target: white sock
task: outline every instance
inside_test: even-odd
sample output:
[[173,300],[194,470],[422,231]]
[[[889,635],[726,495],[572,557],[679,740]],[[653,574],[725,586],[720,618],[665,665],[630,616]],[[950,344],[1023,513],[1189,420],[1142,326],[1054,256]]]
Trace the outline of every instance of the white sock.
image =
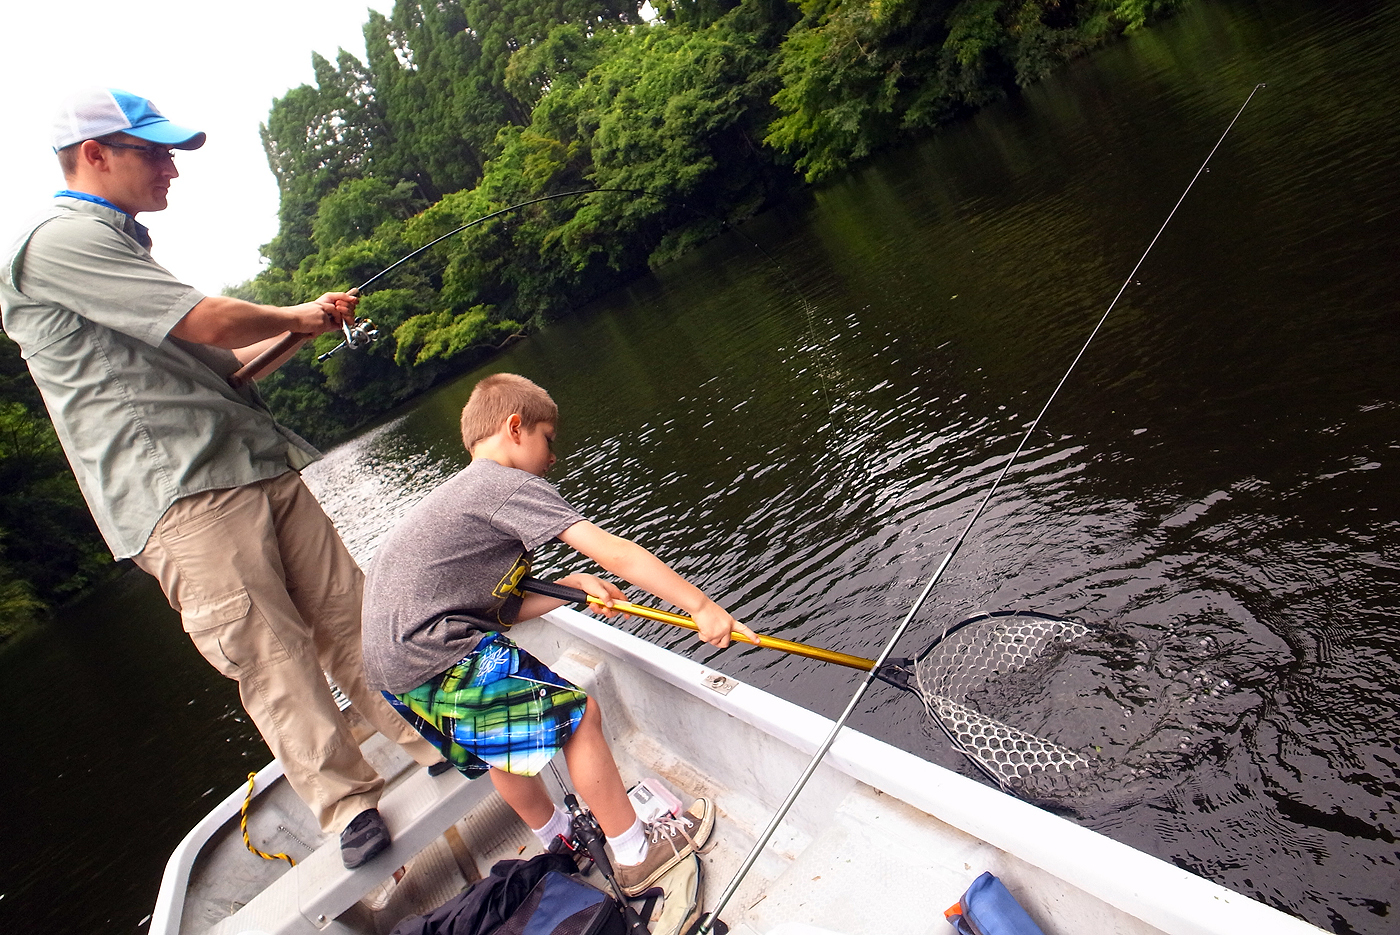
[[531,829],[535,835],[539,838],[543,845],[547,847],[559,836],[567,837],[571,829],[571,820],[568,814],[555,803],[553,814],[547,823],[541,829]]
[[629,866],[634,866],[642,862],[647,850],[647,839],[644,825],[638,817],[628,830],[616,837],[607,836],[607,841],[618,864]]

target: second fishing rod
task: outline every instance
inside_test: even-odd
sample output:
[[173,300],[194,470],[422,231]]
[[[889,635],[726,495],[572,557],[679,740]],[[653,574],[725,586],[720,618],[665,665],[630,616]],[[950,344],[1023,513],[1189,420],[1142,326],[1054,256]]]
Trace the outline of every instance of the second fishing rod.
[[1182,204],[1254,97],[1266,85],[1259,83],[1254,86],[1186,186],[1161,225],[1072,360],[1058,383],[969,517],[951,546],[903,617],[803,771],[710,911],[691,928],[686,935],[722,935],[729,930],[720,916],[792,807],[860,703],[879,677],[878,673],[927,601],[989,504],[993,496],[1039,426],[1043,418],[1075,370]]

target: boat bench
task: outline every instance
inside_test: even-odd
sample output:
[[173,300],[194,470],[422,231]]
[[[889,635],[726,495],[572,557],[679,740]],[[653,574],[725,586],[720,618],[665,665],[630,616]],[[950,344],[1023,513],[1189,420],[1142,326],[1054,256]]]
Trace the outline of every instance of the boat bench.
[[494,791],[490,782],[472,782],[455,769],[434,777],[417,767],[403,782],[397,784],[381,799],[379,809],[392,835],[390,848],[361,867],[350,871],[342,866],[338,837],[333,837],[235,913],[210,930],[210,935],[234,935],[254,931],[264,935],[315,935],[351,931],[335,920],[444,833],[460,818]]

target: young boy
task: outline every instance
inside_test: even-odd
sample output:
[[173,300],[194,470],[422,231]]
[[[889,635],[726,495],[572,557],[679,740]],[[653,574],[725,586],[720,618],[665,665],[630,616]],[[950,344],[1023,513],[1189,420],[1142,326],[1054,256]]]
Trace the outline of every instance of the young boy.
[[[752,632],[648,551],[583,519],[542,477],[552,465],[558,410],[550,396],[533,382],[514,374],[496,374],[477,383],[462,414],[463,442],[473,458],[469,466],[421,500],[383,542],[367,576],[363,620],[364,659],[368,680],[463,773],[474,778],[488,771],[498,792],[547,846],[570,831],[570,817],[551,800],[538,774],[562,747],[575,788],[593,812],[613,853],[618,881],[627,895],[636,895],[707,840],[713,825],[713,805],[701,797],[680,816],[645,825],[637,819],[604,736],[598,704],[512,643],[505,634],[511,625],[557,608],[564,602],[517,590],[516,583],[528,573],[534,548],[557,538],[611,572],[692,614],[704,642],[723,648],[734,630],[753,637]],[[626,596],[612,583],[581,572],[558,580],[609,602],[603,614],[614,617],[610,602]]]

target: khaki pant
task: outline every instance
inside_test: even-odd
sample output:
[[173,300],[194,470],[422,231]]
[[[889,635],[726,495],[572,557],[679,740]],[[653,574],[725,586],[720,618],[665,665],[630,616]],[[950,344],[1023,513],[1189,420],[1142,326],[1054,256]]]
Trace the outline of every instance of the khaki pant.
[[296,473],[289,472],[263,482],[189,496],[174,503],[163,516],[135,563],[156,578],[200,653],[225,676],[237,680],[243,706],[282,766],[292,787],[310,807],[327,833],[338,833],[359,812],[377,805],[384,781],[362,757],[351,728],[337,708],[322,671],[328,672],[371,726],[402,745],[420,764],[429,765],[442,757],[365,683],[361,651],[360,618],[363,576],[322,509]]

